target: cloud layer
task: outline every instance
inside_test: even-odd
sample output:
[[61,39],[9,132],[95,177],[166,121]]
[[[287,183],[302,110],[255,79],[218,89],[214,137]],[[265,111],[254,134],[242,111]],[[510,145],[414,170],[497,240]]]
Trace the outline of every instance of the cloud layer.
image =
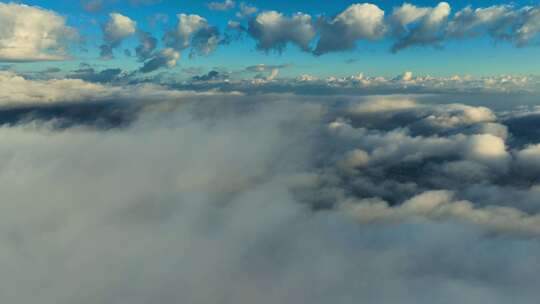
[[[306,96],[291,94],[194,93],[152,85],[113,86],[76,80],[30,80],[6,71],[1,74],[0,136],[4,143],[0,149],[0,189],[3,199],[0,209],[0,265],[5,271],[0,277],[0,300],[11,303],[146,303],[150,302],[223,303],[356,303],[360,301],[382,303],[433,303],[445,298],[448,302],[536,303],[540,244],[540,179],[540,135],[521,126],[540,122],[538,108],[508,106],[501,112],[491,107],[448,102],[449,94],[365,96],[351,95]],[[415,81],[410,74],[398,81]]]

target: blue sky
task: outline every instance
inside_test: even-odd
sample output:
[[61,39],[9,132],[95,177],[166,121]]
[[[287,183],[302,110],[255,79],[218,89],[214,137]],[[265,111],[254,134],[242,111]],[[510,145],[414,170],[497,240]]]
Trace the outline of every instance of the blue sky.
[[[294,45],[289,44],[283,52],[257,50],[255,40],[245,35],[242,39],[223,46],[219,46],[216,51],[206,56],[196,56],[189,58],[187,51],[183,51],[177,65],[168,71],[181,73],[182,69],[195,68],[207,72],[214,69],[223,69],[231,71],[240,70],[248,66],[259,64],[276,65],[290,63],[290,67],[281,71],[281,75],[293,77],[302,74],[311,74],[324,77],[349,75],[361,72],[371,75],[392,76],[410,70],[422,75],[449,76],[454,74],[480,76],[505,74],[524,75],[536,74],[540,70],[539,49],[534,44],[519,48],[506,41],[496,41],[486,36],[463,40],[453,40],[445,41],[441,48],[430,46],[413,46],[394,54],[389,51],[391,43],[388,39],[382,39],[372,42],[358,41],[356,49],[316,56],[302,51]],[[116,12],[128,17],[137,22],[137,29],[147,31],[160,40],[166,30],[175,27],[177,13],[196,14],[207,19],[209,24],[216,26],[223,32],[229,20],[238,20],[235,16],[240,1],[236,1],[236,7],[227,11],[214,11],[209,9],[206,1],[174,1],[164,0],[155,4],[135,5],[127,0],[105,1],[101,10],[90,12],[84,10],[81,1],[63,0],[58,1],[28,0],[21,3],[51,10],[67,18],[67,25],[74,27],[84,38],[86,52],[81,51],[77,45],[70,48],[73,59],[60,62],[31,62],[14,64],[18,70],[36,70],[52,67],[60,67],[65,70],[76,69],[81,62],[89,63],[98,69],[117,68],[128,70],[135,70],[142,64],[133,57],[124,56],[122,49],[134,49],[138,43],[136,36],[125,38],[112,60],[103,60],[99,55],[99,47],[102,42],[102,24],[106,23],[109,17],[109,13]],[[308,13],[315,18],[321,14],[331,18],[357,2],[341,0],[335,1],[272,1],[254,0],[246,3],[258,8],[258,13],[270,10],[275,10],[288,16],[296,12]],[[471,4],[474,8],[508,4],[518,7],[539,5],[537,1],[504,2],[498,1],[465,1],[458,0],[449,2],[452,8],[452,14]],[[393,8],[402,5],[403,1],[372,1],[384,11],[386,16],[390,15]],[[168,22],[152,26],[149,20],[158,14],[168,15]],[[430,1],[415,1],[411,3],[417,6],[435,6],[438,2]],[[249,18],[242,22],[247,23]]]

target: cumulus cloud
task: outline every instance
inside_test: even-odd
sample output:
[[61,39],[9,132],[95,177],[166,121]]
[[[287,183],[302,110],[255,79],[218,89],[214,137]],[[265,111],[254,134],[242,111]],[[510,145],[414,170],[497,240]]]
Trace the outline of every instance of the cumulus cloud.
[[517,152],[517,159],[520,169],[523,170],[529,174],[534,175],[540,173],[540,144],[531,144],[523,149]]
[[178,14],[177,16],[179,21],[175,29],[169,31],[164,37],[165,43],[168,47],[173,48],[180,51],[191,47],[191,56],[196,55],[208,55],[216,50],[219,45],[225,43],[217,27],[209,25],[206,19],[198,15],[194,14],[189,15],[185,14]]
[[72,28],[66,25],[65,18],[52,11],[26,5],[13,3],[0,3],[0,62],[40,61],[57,60],[63,60],[68,58],[67,49],[69,43],[75,41],[78,37],[77,32]]
[[258,9],[257,7],[250,5],[244,2],[241,2],[239,6],[239,10],[236,14],[237,17],[242,19],[254,14],[257,13]]
[[257,49],[265,51],[274,50],[280,52],[284,50],[288,44],[293,44],[305,51],[310,51],[310,42],[316,35],[311,16],[303,13],[297,13],[289,17],[282,14],[276,11],[266,11],[259,14],[254,18],[250,20],[247,32],[257,43]]
[[519,17],[517,22],[518,26],[515,32],[515,36],[514,40],[518,46],[523,46],[528,44],[532,42],[537,37],[540,32],[540,5],[533,7],[525,7],[518,11],[518,15]]
[[378,200],[367,200],[354,203],[346,203],[343,207],[356,216],[361,222],[390,221],[397,221],[412,216],[424,217],[435,220],[446,220],[451,219],[474,223],[482,227],[490,232],[501,233],[514,233],[534,236],[538,236],[540,232],[540,215],[535,215],[531,216],[516,209],[505,207],[475,208],[474,204],[468,201],[457,201],[453,199],[454,193],[442,190],[425,192],[411,198],[398,207],[391,207],[385,202]]
[[368,40],[375,40],[379,38],[383,35],[385,30],[384,17],[384,11],[374,4],[365,3],[361,4],[353,4],[330,21],[323,18],[319,19],[318,26],[320,33],[320,38],[314,51],[315,55],[321,55],[328,52],[350,50],[355,48],[358,41],[363,39]]
[[165,48],[159,52],[143,64],[144,65],[138,70],[143,73],[147,73],[155,71],[163,67],[167,67],[172,68],[176,66],[177,62],[180,58],[180,53],[175,50],[171,48]]
[[450,5],[446,2],[440,2],[436,7],[419,7],[406,3],[401,6],[394,9],[391,19],[395,27],[394,32],[397,38],[397,40],[392,47],[392,51],[395,52],[413,45],[435,45],[444,39],[446,23],[451,11]]
[[506,5],[497,5],[485,8],[478,8],[474,9],[469,6],[456,13],[452,20],[448,23],[448,35],[452,37],[472,37],[481,35],[485,31],[494,38],[504,39],[509,34],[508,29],[515,17],[515,13],[512,6]]
[[110,19],[103,27],[103,34],[104,44],[100,45],[101,51],[101,57],[104,59],[109,59],[113,58],[113,50],[121,45],[122,41],[126,38],[130,37],[136,33],[136,22],[129,18],[125,16],[118,13],[109,14]]

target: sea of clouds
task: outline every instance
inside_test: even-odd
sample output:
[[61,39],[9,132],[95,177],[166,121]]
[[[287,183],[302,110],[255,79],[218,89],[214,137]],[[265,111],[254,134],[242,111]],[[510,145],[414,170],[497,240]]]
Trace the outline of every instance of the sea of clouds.
[[454,95],[382,95],[370,96],[270,94],[181,91],[154,85],[104,86],[77,80],[35,81],[4,73],[5,93],[0,93],[0,194],[0,301],[13,304],[124,303],[505,303],[538,303],[540,272],[540,170],[540,108],[519,105],[508,95],[505,107],[491,107],[483,94],[473,96],[483,105],[457,101]]

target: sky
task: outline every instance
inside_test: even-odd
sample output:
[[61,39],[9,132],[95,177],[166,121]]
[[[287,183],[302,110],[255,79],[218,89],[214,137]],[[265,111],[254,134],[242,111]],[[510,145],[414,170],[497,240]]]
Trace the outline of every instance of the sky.
[[[74,70],[82,63],[95,65],[98,69],[117,68],[134,71],[148,58],[136,58],[134,49],[140,44],[138,33],[142,31],[149,33],[157,42],[154,53],[168,47],[163,38],[165,33],[177,28],[179,14],[196,15],[204,19],[208,28],[215,27],[217,32],[211,49],[190,56],[192,45],[174,46],[180,57],[174,64],[158,70],[179,74],[180,79],[187,76],[182,70],[200,70],[206,72],[214,70],[238,71],[246,67],[260,64],[273,65],[288,65],[281,72],[282,76],[294,77],[305,74],[321,77],[354,75],[362,72],[370,75],[390,77],[409,71],[422,75],[442,76],[463,75],[483,76],[507,74],[518,75],[535,75],[540,67],[540,62],[535,60],[538,53],[538,24],[532,21],[529,25],[522,12],[538,5],[537,1],[519,1],[508,3],[497,1],[454,1],[448,4],[448,10],[437,24],[429,25],[431,33],[420,29],[426,17],[419,17],[402,26],[406,31],[419,33],[425,36],[396,52],[389,51],[399,38],[406,39],[406,33],[397,34],[401,25],[396,24],[395,11],[405,2],[385,1],[371,3],[384,13],[380,22],[381,29],[370,33],[331,33],[327,35],[349,35],[350,45],[316,54],[314,50],[321,36],[321,17],[326,25],[356,3],[352,1],[255,1],[247,2],[235,1],[215,2],[213,7],[210,1],[142,1],[116,0],[46,1],[21,1],[20,3],[50,11],[65,19],[65,26],[75,30],[78,37],[62,42],[62,48],[68,49],[65,60],[52,62],[44,61],[13,64],[20,70],[29,71],[61,66],[64,71]],[[284,25],[292,15],[301,12],[312,18],[306,23],[312,28],[306,45],[309,51],[293,41],[300,38],[290,37],[279,32],[287,29],[276,29],[268,45],[257,47],[265,32],[261,31],[257,34],[257,27],[249,24],[259,15],[271,10],[282,14]],[[111,56],[100,56],[100,46],[104,45],[105,25],[111,21],[111,13],[123,15],[134,22],[133,31],[118,36]],[[473,10],[491,8],[493,13],[497,8],[506,9],[503,13],[490,15],[486,20],[477,11],[475,25],[461,23],[461,32],[452,34],[448,27],[457,14],[468,7]],[[439,4],[431,1],[418,1],[409,3],[418,11],[435,8]],[[531,32],[525,41],[519,41],[518,32],[522,26],[531,27]],[[250,14],[240,16],[241,7],[251,7]],[[238,22],[239,28],[231,29],[227,26],[230,21]],[[370,24],[360,24],[358,28],[367,28]],[[270,30],[271,24],[267,26],[261,29]],[[132,56],[124,54],[127,49]],[[8,57],[0,60],[9,61]]]
[[540,297],[540,79],[540,6],[539,2],[466,1],[438,2],[268,1],[68,0],[0,2],[0,304],[144,304],[148,303],[225,304],[373,303],[382,304],[537,304]]

